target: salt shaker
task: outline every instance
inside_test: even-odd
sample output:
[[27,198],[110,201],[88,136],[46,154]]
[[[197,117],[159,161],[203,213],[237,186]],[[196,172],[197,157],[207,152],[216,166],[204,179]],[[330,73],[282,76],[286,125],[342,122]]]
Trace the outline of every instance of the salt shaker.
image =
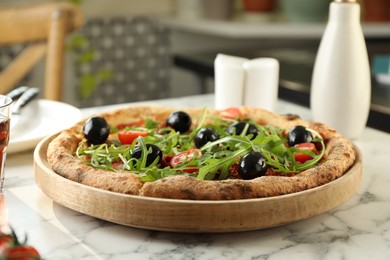
[[214,62],[215,74],[215,109],[225,109],[231,107],[238,107],[243,105],[244,85],[243,87],[244,77],[244,70],[242,64],[249,59],[223,54],[218,54]]
[[354,0],[334,0],[330,5],[329,19],[322,38],[314,65],[311,88],[310,104],[314,121],[322,122],[334,128],[345,136],[354,139],[359,137],[366,125],[370,108],[371,90],[371,82],[369,61],[364,37],[360,23],[360,5]]
[[271,111],[276,112],[276,107],[278,96],[279,70],[279,63],[277,59],[271,58],[263,58],[259,58],[247,61],[243,64],[244,72],[245,70],[244,91],[244,106],[256,107],[264,109]]

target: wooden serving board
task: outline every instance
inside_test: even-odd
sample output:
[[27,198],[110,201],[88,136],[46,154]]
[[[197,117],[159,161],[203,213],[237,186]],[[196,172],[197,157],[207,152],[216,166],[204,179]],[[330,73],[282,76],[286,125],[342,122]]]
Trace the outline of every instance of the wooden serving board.
[[152,198],[116,193],[87,186],[63,178],[52,171],[47,161],[46,153],[48,144],[56,136],[51,136],[41,141],[36,148],[34,154],[34,171],[36,183],[47,196],[57,203],[74,210],[97,218],[123,225],[153,230],[183,232],[210,232],[214,233],[223,232],[234,232],[261,229],[285,224],[308,218],[325,212],[337,206],[346,201],[356,193],[360,185],[362,172],[362,160],[360,151],[355,147],[357,155],[357,160],[350,170],[338,179],[325,185],[301,192],[276,197],[240,200],[218,201],[199,201]]

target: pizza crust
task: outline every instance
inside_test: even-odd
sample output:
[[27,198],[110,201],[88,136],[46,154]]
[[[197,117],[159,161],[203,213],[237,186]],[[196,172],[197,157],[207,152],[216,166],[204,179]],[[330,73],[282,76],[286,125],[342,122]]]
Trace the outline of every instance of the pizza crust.
[[78,144],[82,138],[80,135],[79,127],[76,127],[62,132],[48,145],[47,156],[48,160],[54,172],[70,180],[93,187],[110,191],[135,195],[139,195],[142,187],[143,183],[138,180],[138,176],[134,173],[112,172],[94,168],[86,164],[74,157],[74,152],[77,148]]
[[[264,176],[251,180],[231,179],[219,181],[201,181],[192,177],[179,175],[167,177],[158,181],[144,183],[138,180],[137,174],[126,172],[112,172],[94,168],[73,157],[79,143],[83,138],[82,133],[82,127],[86,119],[80,122],[71,128],[63,131],[49,144],[47,152],[48,161],[54,172],[66,178],[79,183],[97,188],[115,192],[141,196],[165,198],[196,200],[224,200],[245,199],[277,196],[307,190],[330,182],[342,176],[354,163],[356,156],[352,143],[334,130],[320,123],[306,122],[295,116],[289,115],[282,116],[260,109],[241,107],[241,112],[259,124],[266,125],[273,125],[287,130],[296,125],[304,125],[324,134],[327,138],[327,142],[324,160],[317,166],[291,177],[279,176]],[[176,110],[167,107],[142,106],[120,109],[98,115],[104,117],[110,125],[116,125],[147,118],[151,118],[159,122],[164,122],[170,113]],[[204,109],[182,109],[191,115],[194,123]],[[209,109],[209,113],[219,114],[221,112]]]
[[178,175],[166,178],[153,182],[145,183],[142,189],[142,195],[150,197],[158,197],[180,199],[219,200],[245,199],[267,197],[282,195],[307,190],[330,182],[340,177],[344,172],[348,170],[355,159],[355,153],[353,149],[341,136],[332,140],[328,145],[329,149],[326,150],[327,157],[326,161],[315,167],[300,173],[292,177],[278,176],[265,176],[251,180],[231,179],[220,181],[200,181],[192,177]]

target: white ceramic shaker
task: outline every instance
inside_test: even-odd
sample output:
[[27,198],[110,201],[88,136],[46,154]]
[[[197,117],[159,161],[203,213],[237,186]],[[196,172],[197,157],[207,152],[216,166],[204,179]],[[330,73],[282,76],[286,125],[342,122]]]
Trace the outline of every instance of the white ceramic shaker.
[[252,60],[246,61],[243,66],[245,72],[244,87],[244,105],[246,106],[262,108],[276,113],[276,106],[278,98],[279,76],[279,63],[277,59],[271,58],[258,58]]
[[231,107],[239,107],[243,105],[244,85],[243,87],[244,77],[244,70],[242,65],[249,59],[223,54],[218,54],[214,62],[215,86],[215,109],[225,109]]
[[315,62],[311,87],[311,98],[310,102],[313,118],[315,120],[326,124],[334,128],[346,137],[353,139],[358,138],[364,129],[366,125],[370,108],[371,92],[370,66],[364,37],[360,23],[360,5],[354,0],[334,0],[330,5],[329,19],[322,38]]

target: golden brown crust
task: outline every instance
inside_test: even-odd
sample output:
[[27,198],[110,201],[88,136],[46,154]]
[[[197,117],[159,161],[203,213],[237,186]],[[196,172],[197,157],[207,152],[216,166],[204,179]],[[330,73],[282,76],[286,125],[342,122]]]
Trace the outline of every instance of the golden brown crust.
[[[126,172],[112,172],[96,169],[83,163],[78,159],[74,157],[74,152],[82,138],[81,132],[84,121],[80,122],[72,128],[62,131],[49,145],[47,153],[48,160],[52,167],[53,171],[62,176],[76,182],[102,189],[122,193],[152,197],[200,200],[226,200],[268,197],[298,192],[319,186],[337,179],[351,167],[355,160],[355,153],[352,143],[332,129],[320,123],[306,122],[293,115],[282,116],[260,109],[242,107],[241,112],[259,124],[276,126],[287,130],[298,124],[308,126],[324,134],[328,140],[325,153],[325,159],[317,166],[292,177],[276,176],[266,176],[250,180],[231,179],[220,181],[200,181],[192,177],[178,175],[169,177],[153,182],[143,183],[139,181],[136,174]],[[134,122],[148,118],[163,122],[174,109],[163,107],[143,106],[145,107],[131,107],[117,110],[102,114],[111,125]],[[196,119],[203,109],[183,109],[190,114],[196,123]],[[210,110],[211,113],[219,114],[218,110]]]
[[143,183],[139,181],[137,175],[132,173],[111,172],[93,168],[93,167],[87,165],[73,156],[74,153],[81,139],[79,132],[75,131],[80,127],[75,127],[68,130],[64,131],[49,144],[47,154],[49,163],[51,164],[53,171],[62,176],[73,181],[93,187],[126,194],[139,195]]

